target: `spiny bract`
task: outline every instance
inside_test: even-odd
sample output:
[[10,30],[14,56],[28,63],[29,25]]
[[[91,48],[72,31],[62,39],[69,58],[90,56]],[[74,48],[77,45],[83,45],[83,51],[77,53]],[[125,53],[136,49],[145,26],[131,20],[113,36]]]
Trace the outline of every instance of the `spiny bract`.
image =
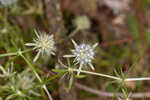
[[45,33],[40,33],[42,32],[38,33],[35,29],[35,33],[37,37],[38,38],[34,39],[33,40],[34,43],[27,43],[24,45],[29,46],[34,46],[33,50],[34,49],[38,50],[36,51],[38,52],[33,61],[35,62],[39,57],[41,53],[42,57],[44,55],[50,56],[48,55],[55,55],[55,53],[54,53],[56,49],[55,47],[54,36],[53,35],[49,35]]

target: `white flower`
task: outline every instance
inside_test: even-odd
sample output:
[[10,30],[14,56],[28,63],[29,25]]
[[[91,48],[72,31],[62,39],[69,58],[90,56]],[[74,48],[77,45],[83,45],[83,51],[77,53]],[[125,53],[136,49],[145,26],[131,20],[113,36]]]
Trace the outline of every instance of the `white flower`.
[[78,16],[76,19],[75,17],[74,24],[77,28],[79,30],[85,30],[90,28],[91,24],[87,16]]
[[9,6],[17,2],[17,0],[0,0],[0,3],[4,6]]
[[33,87],[34,85],[34,78],[28,76],[22,75],[18,75],[18,79],[20,82],[20,88],[24,90],[27,90]]
[[[72,50],[73,55],[64,55],[64,57],[75,57],[74,62],[76,62],[77,65],[79,62],[80,65],[79,70],[81,70],[83,66],[89,65],[90,66],[92,70],[94,70],[94,66],[92,64],[92,60],[94,59],[95,55],[94,48],[95,50],[95,47],[99,44],[97,43],[92,46],[91,46],[87,44],[83,44],[77,45],[77,44],[73,39],[72,41],[73,43],[75,48],[76,49]],[[78,76],[79,74],[81,72],[78,72]]]
[[44,55],[50,56],[51,55],[55,55],[55,53],[54,53],[56,49],[54,45],[55,45],[54,38],[54,36],[53,35],[49,35],[45,33],[40,33],[42,32],[38,33],[35,29],[35,33],[37,37],[36,39],[33,39],[34,43],[27,43],[24,45],[29,46],[34,46],[33,50],[34,49],[38,50],[36,51],[38,52],[33,61],[35,62],[39,57],[41,53],[42,57]]
[[28,70],[25,70],[21,73],[17,74],[13,77],[11,78],[9,83],[8,84],[9,87],[11,87],[11,92],[16,94],[16,96],[20,96],[27,97],[32,95],[37,96],[41,96],[38,92],[39,86],[36,86],[35,83],[35,77],[31,74],[33,73],[28,72],[31,70],[26,69]]

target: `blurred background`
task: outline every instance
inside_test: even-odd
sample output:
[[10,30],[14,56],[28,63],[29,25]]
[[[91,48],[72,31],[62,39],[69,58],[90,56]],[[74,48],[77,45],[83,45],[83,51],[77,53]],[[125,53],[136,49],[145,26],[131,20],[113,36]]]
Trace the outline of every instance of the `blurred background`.
[[[2,2],[9,2],[9,0],[0,0],[1,4],[0,9],[0,54],[8,52],[13,52],[20,48],[25,49],[27,48],[23,45],[27,42],[31,42],[33,37],[35,36],[33,29],[46,32],[49,34],[54,34],[55,39],[57,48],[57,52],[55,57],[49,58],[45,57],[39,60],[36,64],[40,70],[40,75],[44,77],[48,76],[49,78],[56,74],[50,70],[57,67],[57,58],[63,59],[61,61],[67,62],[62,57],[65,53],[70,54],[70,50],[73,46],[70,39],[74,39],[78,44],[83,43],[88,43],[92,45],[98,41],[99,44],[96,50],[96,56],[92,64],[95,66],[95,72],[107,74],[116,76],[116,72],[119,76],[134,77],[143,77],[150,76],[150,9],[150,0],[16,0],[12,0],[13,3],[10,5]],[[150,81],[127,82],[123,84],[118,83],[113,80],[105,78],[94,76],[88,75],[82,79],[78,79],[74,80],[72,89],[68,92],[64,91],[68,80],[64,80],[63,84],[58,78],[52,81],[48,87],[51,94],[54,100],[119,100],[118,97],[124,95],[122,90],[125,89],[131,100],[150,100]],[[80,30],[76,32],[73,36],[69,37],[72,32],[77,29],[74,23],[74,19],[81,16],[87,16],[90,26],[85,30]],[[27,67],[28,67],[22,59],[16,58],[14,62],[15,68],[19,73]],[[0,64],[3,65],[10,61],[14,60],[10,57],[6,58],[0,58]],[[35,56],[36,52],[32,52],[26,55],[30,60]],[[0,92],[0,96],[4,96],[2,92]],[[41,97],[41,100],[48,100]],[[122,100],[126,100],[123,97]],[[14,100],[19,100],[17,99],[11,99]]]

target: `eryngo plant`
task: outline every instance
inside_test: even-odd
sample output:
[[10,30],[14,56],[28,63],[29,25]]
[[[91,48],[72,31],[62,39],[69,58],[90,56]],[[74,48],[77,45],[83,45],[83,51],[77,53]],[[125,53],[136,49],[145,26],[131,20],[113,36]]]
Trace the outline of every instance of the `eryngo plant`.
[[55,53],[54,53],[56,49],[55,47],[54,36],[52,35],[47,35],[49,34],[39,32],[39,34],[36,30],[34,31],[37,37],[33,39],[33,43],[27,43],[24,45],[29,46],[33,46],[34,48],[32,49],[36,49],[37,53],[38,52],[33,61],[36,62],[40,55],[44,56],[43,55],[51,56],[49,55],[55,55]]
[[[85,66],[89,65],[90,66],[92,70],[94,70],[94,66],[92,64],[92,60],[94,59],[95,55],[94,49],[95,49],[98,44],[99,43],[97,43],[92,46],[91,46],[87,44],[83,44],[85,43],[78,45],[73,39],[72,42],[74,45],[75,49],[73,50],[72,51],[73,54],[71,55],[64,55],[64,57],[74,57],[75,58],[74,61],[75,63],[76,61],[75,65],[78,64],[79,64],[79,69],[80,71],[84,65]],[[79,70],[78,74],[79,76],[80,72]]]
[[17,2],[17,0],[0,0],[0,3],[4,6],[9,6]]
[[37,92],[39,88],[39,86],[37,86],[35,82],[35,78],[29,71],[25,70],[24,72],[17,74],[11,78],[9,79],[8,83],[4,86],[2,87],[5,92],[6,90],[9,94],[6,99],[6,100],[13,99],[18,97],[24,99],[22,98],[30,99],[32,95],[33,96],[34,96],[38,97],[36,96],[42,96]]

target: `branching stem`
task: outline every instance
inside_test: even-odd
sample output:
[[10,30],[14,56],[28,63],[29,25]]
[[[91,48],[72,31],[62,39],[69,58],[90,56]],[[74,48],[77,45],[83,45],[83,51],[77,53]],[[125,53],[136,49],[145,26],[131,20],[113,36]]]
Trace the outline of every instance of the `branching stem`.
[[[20,56],[22,57],[32,70],[35,75],[41,84],[42,82],[43,84],[42,80],[38,74],[35,69],[32,65],[25,57],[25,55],[24,57],[21,53]],[[53,100],[52,97],[49,92],[45,84],[44,83],[43,88],[48,96],[49,98],[49,100]]]
[[18,52],[22,53],[20,54],[28,52],[34,50],[32,49],[27,49],[29,50],[19,51],[11,53],[0,54],[0,57],[13,56],[19,55],[18,54]]
[[82,70],[72,68],[68,68],[68,71],[71,72],[79,72],[80,71],[82,73],[93,75],[104,77],[116,80],[123,82],[122,81],[126,82],[131,81],[139,81],[150,80],[150,77],[134,78],[129,78],[123,79],[119,77],[108,75],[99,73],[93,72]]

